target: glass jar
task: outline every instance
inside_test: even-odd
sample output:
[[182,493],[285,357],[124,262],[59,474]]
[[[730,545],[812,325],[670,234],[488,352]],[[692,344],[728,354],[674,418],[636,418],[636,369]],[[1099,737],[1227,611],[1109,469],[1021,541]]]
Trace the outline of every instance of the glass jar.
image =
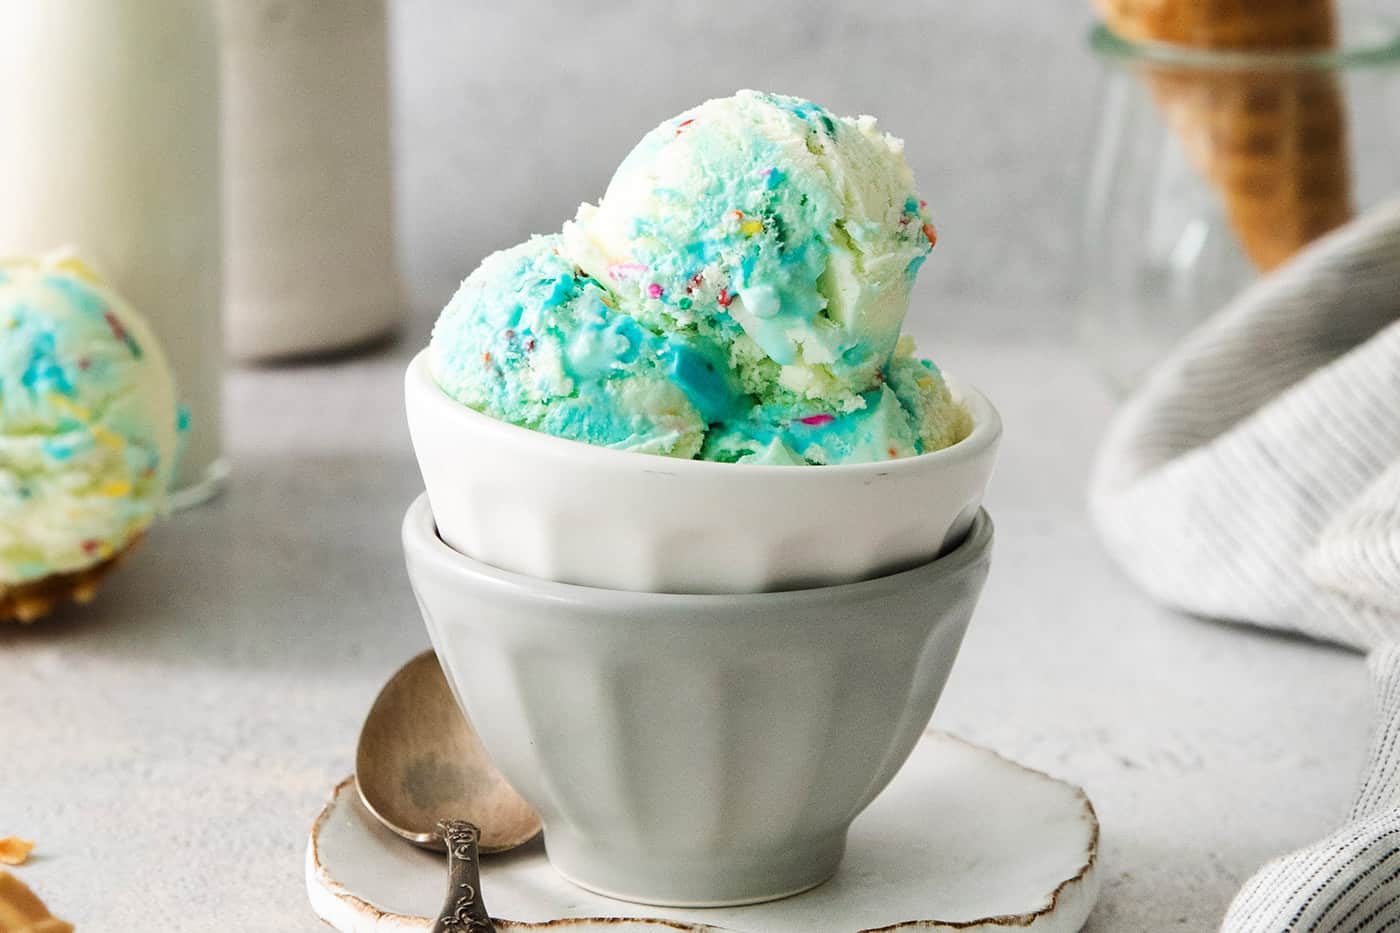
[[1098,24],[1090,33],[1090,45],[1101,64],[1100,108],[1085,188],[1079,336],[1110,384],[1121,392],[1131,389],[1159,357],[1257,277],[1282,263],[1297,249],[1389,195],[1400,193],[1400,22],[1361,5],[1342,3],[1340,40],[1334,49],[1304,52],[1221,51],[1127,41]]

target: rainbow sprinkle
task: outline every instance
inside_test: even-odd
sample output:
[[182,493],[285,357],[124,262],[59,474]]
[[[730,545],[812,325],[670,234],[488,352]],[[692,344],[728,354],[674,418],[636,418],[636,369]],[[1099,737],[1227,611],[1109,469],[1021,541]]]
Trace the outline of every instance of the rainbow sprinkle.
[[608,274],[611,279],[615,280],[631,279],[636,278],[647,271],[649,267],[645,264],[634,261],[615,263],[608,266]]
[[142,351],[139,345],[121,323],[113,312],[105,309],[103,316],[115,338],[124,343],[135,358],[139,360],[142,356]]
[[102,426],[97,424],[91,424],[90,430],[95,440],[104,447],[114,451],[120,451],[125,447],[125,442],[121,437]]

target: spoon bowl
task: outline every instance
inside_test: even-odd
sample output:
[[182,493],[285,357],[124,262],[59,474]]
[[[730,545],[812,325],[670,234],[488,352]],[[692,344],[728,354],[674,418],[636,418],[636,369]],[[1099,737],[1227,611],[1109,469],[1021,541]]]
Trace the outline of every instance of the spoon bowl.
[[363,804],[385,827],[417,845],[437,851],[446,850],[437,825],[442,820],[466,821],[480,827],[480,851],[487,853],[507,851],[529,841],[541,830],[540,818],[496,769],[475,731],[458,706],[434,652],[429,649],[409,661],[383,686],[362,727],[356,753],[356,785]]

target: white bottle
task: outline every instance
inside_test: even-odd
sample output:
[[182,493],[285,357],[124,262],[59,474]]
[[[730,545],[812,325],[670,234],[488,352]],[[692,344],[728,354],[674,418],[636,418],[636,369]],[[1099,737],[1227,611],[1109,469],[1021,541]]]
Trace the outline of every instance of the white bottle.
[[221,452],[221,227],[217,33],[207,0],[6,0],[0,7],[0,255],[32,254],[66,246],[76,247],[151,322],[166,349],[190,420],[175,486],[175,503],[196,501],[215,491],[226,469]]
[[352,348],[390,333],[400,321],[402,309],[394,245],[386,8],[383,0],[219,0],[223,55],[227,302],[226,335],[231,353],[239,359],[272,359]]

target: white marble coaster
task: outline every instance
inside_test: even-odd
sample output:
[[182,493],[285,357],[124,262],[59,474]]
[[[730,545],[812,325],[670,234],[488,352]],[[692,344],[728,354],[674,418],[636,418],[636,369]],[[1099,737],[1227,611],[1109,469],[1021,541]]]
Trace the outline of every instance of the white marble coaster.
[[[658,908],[612,900],[573,886],[550,869],[539,839],[517,851],[482,859],[482,896],[501,930],[564,926],[572,933],[626,933],[722,930],[738,933],[789,933],[881,931],[899,927],[978,933],[1013,930],[1040,933],[1074,933],[1083,925],[1098,895],[1097,846],[1100,827],[1084,791],[941,732],[929,731],[891,785],[854,824],[841,868],[833,879],[810,892],[785,900],[743,907],[700,909]],[[413,847],[381,828],[360,804],[351,778],[338,785],[313,825],[306,858],[306,879],[313,910],[341,933],[392,933],[428,930],[445,891],[445,858]]]

